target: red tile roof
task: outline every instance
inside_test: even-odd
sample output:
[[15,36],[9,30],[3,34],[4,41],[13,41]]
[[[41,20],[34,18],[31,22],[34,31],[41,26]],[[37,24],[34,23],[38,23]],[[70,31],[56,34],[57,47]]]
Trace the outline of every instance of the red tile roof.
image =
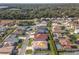
[[35,34],[34,36],[35,40],[39,40],[37,41],[41,40],[45,40],[48,39],[48,34]]

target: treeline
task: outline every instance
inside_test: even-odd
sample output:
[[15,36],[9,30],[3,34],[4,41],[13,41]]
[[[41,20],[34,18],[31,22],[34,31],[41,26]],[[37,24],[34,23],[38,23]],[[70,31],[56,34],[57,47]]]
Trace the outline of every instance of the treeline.
[[[37,5],[37,6],[36,5],[33,5],[33,6],[32,5],[30,6],[28,5],[28,8],[26,7],[26,5],[24,5],[22,6],[20,5],[18,6],[16,5],[16,7],[13,7],[13,6],[11,7],[11,6],[9,8],[6,8],[6,9],[0,9],[0,19],[33,19],[33,18],[41,18],[41,17],[64,17],[67,16],[67,17],[79,17],[79,7],[78,8],[79,4],[77,6],[76,5],[74,7],[73,4],[70,4],[70,5],[68,4],[68,5],[66,5],[66,6],[64,5],[63,7],[62,5],[57,5],[57,4],[55,5],[54,4],[52,5],[51,3],[50,5]],[[53,5],[54,5],[54,6]]]
[[21,26],[28,26],[35,25],[35,22],[33,21],[20,21],[18,25]]

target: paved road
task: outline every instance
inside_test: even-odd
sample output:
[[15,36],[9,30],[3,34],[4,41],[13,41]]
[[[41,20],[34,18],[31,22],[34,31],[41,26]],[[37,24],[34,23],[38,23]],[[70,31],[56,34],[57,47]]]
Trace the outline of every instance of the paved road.
[[29,36],[27,34],[26,38],[27,39],[23,42],[22,47],[18,54],[19,55],[24,55],[25,54],[26,48],[28,44],[29,40]]
[[17,30],[15,29],[14,31],[5,38],[3,42],[6,41],[8,41],[8,39],[11,35],[13,33]]

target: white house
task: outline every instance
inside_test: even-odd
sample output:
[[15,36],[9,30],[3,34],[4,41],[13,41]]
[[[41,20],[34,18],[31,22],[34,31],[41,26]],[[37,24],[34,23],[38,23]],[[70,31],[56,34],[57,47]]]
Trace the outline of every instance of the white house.
[[34,38],[34,35],[30,35],[30,38]]
[[24,39],[25,41],[26,37],[23,37],[21,36],[17,38],[22,39]]
[[79,29],[75,29],[74,33],[78,34],[79,33]]

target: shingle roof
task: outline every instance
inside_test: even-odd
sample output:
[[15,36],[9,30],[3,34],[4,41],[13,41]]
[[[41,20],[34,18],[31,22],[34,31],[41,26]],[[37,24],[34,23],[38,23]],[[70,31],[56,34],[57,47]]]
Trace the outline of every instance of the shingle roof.
[[65,48],[71,48],[71,41],[70,43],[69,39],[63,38],[59,40],[60,44]]

